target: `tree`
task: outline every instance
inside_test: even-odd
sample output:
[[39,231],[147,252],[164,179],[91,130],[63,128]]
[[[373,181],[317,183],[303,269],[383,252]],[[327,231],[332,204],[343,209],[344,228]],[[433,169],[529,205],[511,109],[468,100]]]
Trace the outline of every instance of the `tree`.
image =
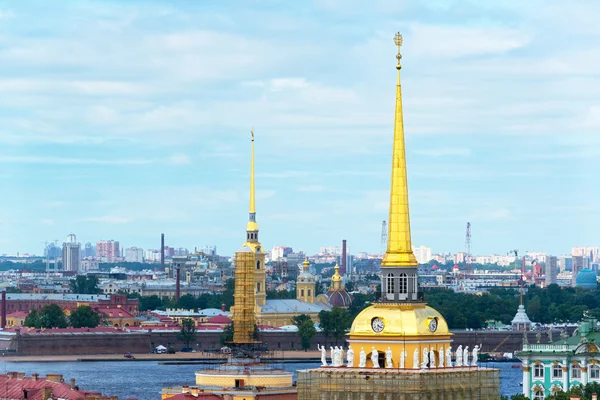
[[97,277],[92,275],[90,276],[78,275],[76,278],[70,281],[71,291],[76,294],[99,294],[103,291],[97,287],[99,282]]
[[102,319],[99,313],[95,311],[90,307],[85,305],[80,306],[70,314],[69,319],[70,325],[75,328],[93,328],[97,327],[100,323]]
[[156,310],[160,308],[164,305],[163,304],[162,300],[156,295],[152,295],[150,296],[142,296],[140,299],[139,307],[140,311]]
[[226,326],[220,336],[220,342],[222,346],[224,346],[232,342],[233,340],[234,332],[233,321],[232,323]]
[[308,321],[312,322],[312,321],[311,317],[306,314],[299,314],[301,315],[294,316],[292,319],[293,324],[297,327],[299,327],[304,321]]
[[306,351],[311,346],[312,341],[316,334],[316,329],[312,320],[309,316],[305,314],[301,314],[292,318],[294,325],[298,327],[297,334],[300,338],[302,348]]
[[177,335],[177,339],[185,343],[187,349],[190,347],[190,343],[196,340],[196,325],[193,319],[186,318],[181,321],[180,327],[181,325],[181,330]]
[[326,338],[333,337],[337,343],[339,340],[343,339],[346,332],[350,327],[352,323],[352,320],[350,315],[346,309],[338,307],[334,307],[331,311],[326,311],[324,310],[319,313],[320,327]]
[[40,328],[39,315],[38,311],[34,309],[35,310],[31,310],[27,316],[24,321],[24,326],[29,327],[34,327],[39,329]]
[[38,328],[65,328],[68,326],[66,317],[62,309],[57,304],[50,304],[42,307],[39,311],[33,310],[29,313],[24,322],[25,326]]

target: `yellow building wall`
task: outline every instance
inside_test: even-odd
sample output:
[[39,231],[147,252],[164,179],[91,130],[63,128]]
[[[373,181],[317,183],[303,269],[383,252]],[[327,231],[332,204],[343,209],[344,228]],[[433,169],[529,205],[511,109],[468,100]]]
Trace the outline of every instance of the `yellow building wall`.
[[13,317],[7,316],[6,320],[8,328],[9,327],[16,327],[23,326],[24,322],[26,317]]
[[256,298],[256,302],[259,306],[263,306],[266,302],[266,282],[265,259],[265,253],[261,251],[255,253],[255,259],[257,263],[257,266],[260,265],[260,269],[255,267],[255,278]]
[[[414,367],[414,352],[416,348],[419,352],[419,365],[423,360],[423,351],[426,347],[429,351],[433,346],[436,354],[436,358],[435,365],[438,366],[440,361],[439,352],[442,348],[444,353],[451,344],[450,336],[437,336],[433,338],[425,336],[397,337],[386,336],[380,339],[359,337],[357,338],[349,337],[349,344],[354,352],[354,367],[358,367],[360,363],[360,354],[362,347],[367,355],[367,360],[366,367],[370,369],[373,365],[371,360],[372,346],[376,349],[380,355],[385,353],[389,347],[392,352],[392,360],[393,368],[399,368],[401,359],[401,351],[406,350],[405,363],[405,369],[411,369]],[[380,368],[385,368],[385,363],[380,361]],[[444,358],[446,364],[445,353]]]
[[236,386],[236,380],[242,380],[244,386],[251,386],[271,388],[284,388],[292,386],[292,374],[278,375],[223,375],[225,374],[219,375],[196,373],[196,384],[202,386],[230,388]]
[[297,299],[312,304],[314,303],[315,283],[297,283]]
[[259,312],[256,316],[257,320],[257,324],[263,325],[267,325],[275,327],[280,327],[288,325],[293,325],[293,321],[292,318],[302,314],[305,314],[311,317],[312,321],[315,323],[319,323],[319,313],[263,313]]

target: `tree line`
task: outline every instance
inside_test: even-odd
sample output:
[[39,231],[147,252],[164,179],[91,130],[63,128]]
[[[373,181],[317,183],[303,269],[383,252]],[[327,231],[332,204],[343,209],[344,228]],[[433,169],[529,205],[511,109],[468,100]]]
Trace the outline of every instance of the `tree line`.
[[50,304],[44,306],[38,310],[31,310],[25,319],[23,325],[27,327],[31,327],[39,329],[64,328],[70,327],[77,328],[94,328],[105,322],[104,315],[94,310],[89,306],[83,305],[78,307],[67,317],[64,311],[56,304]]
[[[520,300],[519,290],[511,288],[494,288],[480,295],[459,293],[445,289],[433,289],[425,292],[425,299],[429,305],[439,311],[445,318],[450,329],[480,329],[485,327],[488,320],[500,321],[505,324],[510,324],[516,313]],[[534,285],[527,287],[523,295],[523,300],[528,316],[532,321],[542,323],[554,323],[577,322],[582,319],[584,310],[589,310],[590,314],[600,318],[600,290],[585,290],[580,288],[562,287],[552,284],[545,288],[540,288]]]

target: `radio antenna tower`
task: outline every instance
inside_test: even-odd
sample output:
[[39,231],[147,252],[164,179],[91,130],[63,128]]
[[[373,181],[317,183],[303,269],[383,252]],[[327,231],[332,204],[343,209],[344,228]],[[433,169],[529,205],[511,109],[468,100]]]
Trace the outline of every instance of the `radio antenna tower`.
[[466,268],[467,272],[472,272],[470,271],[471,263],[471,226],[470,222],[467,222],[466,233],[465,238],[466,254],[465,258]]
[[381,250],[380,254],[383,256],[385,254],[387,247],[387,222],[384,220],[382,223],[381,242]]

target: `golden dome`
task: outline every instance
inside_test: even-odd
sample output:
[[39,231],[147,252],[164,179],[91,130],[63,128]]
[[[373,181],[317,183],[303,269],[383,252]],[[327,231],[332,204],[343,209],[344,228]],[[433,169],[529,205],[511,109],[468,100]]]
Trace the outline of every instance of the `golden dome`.
[[342,280],[342,278],[340,274],[339,273],[339,267],[336,262],[336,264],[334,268],[335,272],[331,279],[332,282],[338,282]]
[[[412,304],[406,303],[377,303],[363,310],[355,319],[352,325],[349,335],[352,337],[410,336],[448,336],[452,334],[449,331],[448,326],[443,316],[439,312],[423,303]],[[383,320],[384,328],[380,333],[376,333],[373,329],[372,322],[376,318]],[[437,328],[433,333],[430,328],[431,321],[437,319]]]
[[302,263],[305,268],[308,268],[310,264],[310,263],[306,257],[303,263]]

